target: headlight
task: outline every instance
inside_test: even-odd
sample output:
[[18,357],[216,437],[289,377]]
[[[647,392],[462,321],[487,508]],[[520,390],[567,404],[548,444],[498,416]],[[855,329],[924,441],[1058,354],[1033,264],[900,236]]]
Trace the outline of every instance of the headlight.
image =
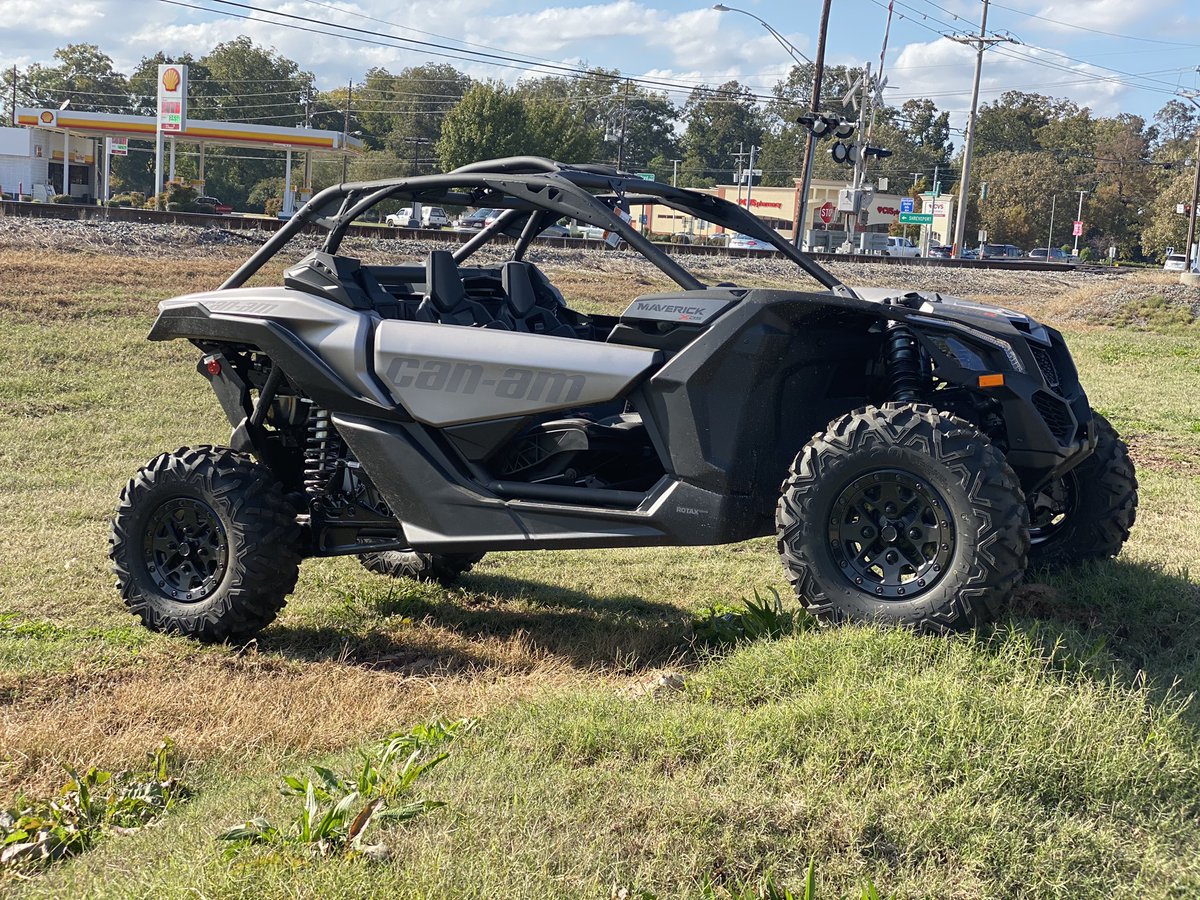
[[[971,371],[985,371],[995,369],[996,365],[987,358],[983,349],[971,345],[977,343],[1001,353],[1010,370],[1024,374],[1026,369],[1024,364],[1010,343],[957,322],[952,327],[954,333],[924,333],[928,340],[943,353],[957,361],[960,366]],[[947,328],[946,323],[940,321],[936,323],[940,328]],[[969,339],[965,341],[959,334],[963,335]],[[922,321],[932,321],[922,317]]]

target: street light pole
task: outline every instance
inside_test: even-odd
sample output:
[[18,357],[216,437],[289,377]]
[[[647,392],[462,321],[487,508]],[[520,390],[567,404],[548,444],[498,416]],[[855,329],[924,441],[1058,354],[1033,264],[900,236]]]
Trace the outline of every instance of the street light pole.
[[677,185],[678,169],[679,163],[683,161],[680,159],[672,159],[673,166],[672,187],[676,187]]
[[[815,66],[811,105],[814,115],[818,110],[823,73],[826,36],[831,5],[831,0],[824,0],[818,42],[816,62],[810,60],[772,26],[758,16],[745,10],[718,3],[711,8],[720,12],[737,12],[757,20],[789,54],[797,65],[808,63]],[[793,218],[793,245],[800,248],[802,227],[806,220],[808,190],[811,183],[811,171],[816,139],[810,132],[807,138],[801,168],[801,188]]]
[[1195,168],[1195,174],[1185,254],[1185,269],[1189,272],[1200,270],[1200,254],[1195,249],[1197,225],[1197,206],[1200,202],[1200,128],[1198,128],[1197,137]]

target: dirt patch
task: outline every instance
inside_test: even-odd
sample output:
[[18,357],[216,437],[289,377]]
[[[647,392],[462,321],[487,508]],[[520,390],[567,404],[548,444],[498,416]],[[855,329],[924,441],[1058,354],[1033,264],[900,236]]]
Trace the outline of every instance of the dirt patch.
[[1130,450],[1130,454],[1137,468],[1173,475],[1182,475],[1192,477],[1200,476],[1200,466],[1195,445],[1167,434],[1150,435],[1134,433],[1122,436]]

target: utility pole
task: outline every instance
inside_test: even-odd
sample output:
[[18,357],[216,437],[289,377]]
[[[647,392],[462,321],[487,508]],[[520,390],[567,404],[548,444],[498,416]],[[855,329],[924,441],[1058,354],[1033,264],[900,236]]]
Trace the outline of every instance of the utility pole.
[[735,154],[736,164],[737,202],[739,206],[741,205],[743,177],[743,160],[747,155],[744,150],[744,142],[739,142],[739,151]]
[[627,111],[630,92],[631,80],[626,79],[622,101],[621,122],[621,126],[618,150],[617,167],[618,171],[622,170],[624,159],[624,148],[626,136],[627,115]]
[[342,148],[343,152],[343,165],[342,182],[345,183],[348,177],[348,155],[347,151],[352,97],[353,79],[348,82],[347,98],[344,113],[344,122]]
[[[1195,175],[1185,253],[1185,268],[1186,272],[1200,271],[1200,253],[1195,248],[1197,236],[1197,206],[1200,202],[1200,125],[1198,125],[1195,158]],[[1187,91],[1182,94],[1194,105],[1200,108],[1200,102],[1196,99],[1200,95],[1199,91]]]
[[[302,191],[306,199],[311,199],[312,193],[312,154],[309,149],[305,154]],[[310,81],[306,86],[305,105],[305,129],[312,129],[312,112],[313,86]]]
[[[1076,221],[1082,221],[1082,208],[1083,200],[1088,191],[1084,190],[1077,191],[1079,195],[1079,203]],[[1079,248],[1079,235],[1074,235],[1074,246],[1073,255],[1077,257]]]
[[1050,223],[1047,242],[1047,262],[1051,262],[1051,253],[1053,237],[1053,230],[1055,213],[1056,195],[1052,195],[1052,207],[1050,219]]
[[18,67],[14,63],[12,71],[11,116],[11,124],[15,126],[17,123],[16,108],[17,110],[17,95]]
[[[809,130],[802,159],[799,197],[797,198],[793,220],[793,246],[798,249],[802,246],[803,236],[808,224],[808,196],[810,191],[814,156],[817,137]],[[820,22],[818,40],[814,64],[813,88],[810,105],[810,111],[813,116],[818,115],[820,106],[827,32],[832,0],[824,0]]]
[[964,143],[963,162],[958,200],[958,206],[952,253],[955,258],[960,258],[965,229],[967,209],[967,194],[970,182],[970,173],[977,114],[983,55],[985,49],[998,43],[1006,42],[1015,43],[1012,38],[1005,36],[986,36],[986,28],[989,0],[983,0],[983,10],[979,36],[959,35],[950,36],[950,39],[963,44],[975,44],[977,53],[972,92],[971,106]]
[[749,168],[747,176],[746,199],[746,207],[747,211],[751,211],[751,196],[754,177],[755,154],[757,149],[752,143],[749,153]]
[[683,161],[680,159],[672,159],[673,167],[672,185],[673,187],[677,186],[678,169],[679,163]]

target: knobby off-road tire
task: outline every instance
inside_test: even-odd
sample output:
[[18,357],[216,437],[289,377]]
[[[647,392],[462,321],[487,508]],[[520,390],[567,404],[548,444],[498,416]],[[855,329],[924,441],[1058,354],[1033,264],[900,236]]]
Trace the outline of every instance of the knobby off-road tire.
[[181,634],[207,642],[247,639],[273,621],[296,585],[300,560],[300,532],[295,511],[272,472],[246,455],[221,447],[198,446],[160,455],[140,470],[123,489],[110,532],[110,554],[123,602],[151,630]]
[[1074,469],[1029,497],[1031,543],[1030,566],[1052,568],[1069,566],[1092,560],[1108,559],[1118,555],[1135,522],[1138,500],[1136,472],[1127,447],[1106,418],[1094,413],[1097,431],[1097,445],[1092,455]]
[[827,431],[814,437],[797,456],[777,507],[777,545],[788,577],[805,609],[825,622],[876,621],[938,632],[974,626],[999,613],[1025,572],[1029,544],[1027,507],[1017,479],[1001,453],[973,425],[924,405],[891,403],[857,410],[832,422]]
[[420,581],[435,581],[445,585],[450,585],[482,559],[485,554],[431,554],[408,550],[395,551],[384,551],[362,554],[358,557],[362,565],[371,572],[395,578],[408,578]]

